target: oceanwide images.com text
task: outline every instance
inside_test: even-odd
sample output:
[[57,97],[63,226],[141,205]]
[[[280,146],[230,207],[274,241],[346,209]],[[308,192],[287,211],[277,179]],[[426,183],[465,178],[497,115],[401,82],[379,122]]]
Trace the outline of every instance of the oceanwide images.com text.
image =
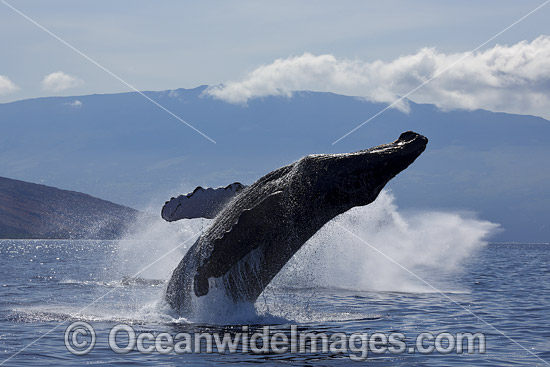
[[[191,333],[181,332],[172,334],[167,332],[138,331],[128,324],[119,324],[111,328],[107,337],[110,349],[116,354],[125,354],[135,351],[145,354],[157,353],[164,354],[217,353],[292,354],[296,355],[314,353],[339,354],[347,355],[351,360],[362,361],[367,359],[370,354],[399,354],[410,353],[429,354],[433,353],[446,354],[454,353],[459,354],[482,354],[486,352],[485,334],[480,333],[453,333],[444,332],[436,334],[425,332],[418,334],[412,339],[400,332],[384,333],[380,332],[368,333],[328,333],[308,331],[299,331],[297,325],[292,325],[287,329],[275,328],[268,326],[253,329],[245,325],[236,327],[224,332],[197,332]],[[92,352],[97,340],[94,328],[87,322],[76,322],[69,325],[65,331],[64,338],[67,349],[75,355],[85,355]]]

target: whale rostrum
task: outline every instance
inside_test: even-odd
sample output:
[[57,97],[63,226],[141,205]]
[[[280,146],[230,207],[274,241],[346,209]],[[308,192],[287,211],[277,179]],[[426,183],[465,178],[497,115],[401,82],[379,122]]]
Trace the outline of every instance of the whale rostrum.
[[269,173],[248,187],[236,183],[219,189],[207,189],[197,188],[193,193],[173,198],[164,205],[161,216],[169,221],[185,218],[205,217],[214,219],[185,255],[173,273],[166,290],[165,299],[178,312],[190,312],[192,298],[205,296],[214,288],[221,288],[233,302],[254,302],[274,277],[309,238],[330,220],[356,206],[363,206],[373,202],[386,184],[400,172],[408,167],[426,148],[428,139],[412,131],[405,132],[394,142],[351,153],[308,155],[297,161]]

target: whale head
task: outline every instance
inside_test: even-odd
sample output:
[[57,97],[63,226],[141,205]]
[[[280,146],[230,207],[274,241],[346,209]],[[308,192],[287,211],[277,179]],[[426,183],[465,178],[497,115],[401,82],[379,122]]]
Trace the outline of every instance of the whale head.
[[388,182],[399,173],[408,167],[425,149],[428,141],[426,137],[412,131],[408,131],[401,134],[399,138],[394,142],[351,153],[310,155],[298,162],[298,169],[308,174],[300,176],[308,178],[306,182],[302,181],[294,186],[300,189],[299,195],[306,201],[315,206],[338,208],[343,211],[355,206],[367,205],[376,199],[379,193]]

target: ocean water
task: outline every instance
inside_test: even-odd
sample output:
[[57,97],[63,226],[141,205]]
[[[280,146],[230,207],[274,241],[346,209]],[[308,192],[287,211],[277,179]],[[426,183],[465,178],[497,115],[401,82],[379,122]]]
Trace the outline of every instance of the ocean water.
[[[166,256],[161,255],[209,223],[169,226],[165,223],[149,224],[122,241],[0,240],[0,362],[7,366],[108,364],[119,365],[209,365],[242,364],[331,366],[362,364],[416,366],[544,366],[550,362],[550,244],[487,244],[486,238],[496,226],[464,214],[420,213],[410,216],[398,212],[391,196],[387,195],[371,208],[350,213],[321,231],[293,259],[254,305],[236,305],[229,307],[223,297],[206,299],[200,305],[200,317],[192,319],[174,313],[162,301],[164,288],[172,270],[192,241]],[[292,327],[300,333],[367,333],[403,333],[407,352],[378,354],[369,350],[365,361],[352,361],[349,356],[361,353],[306,350],[302,352],[286,353],[243,351],[240,346],[235,353],[142,353],[135,349],[125,354],[116,354],[109,345],[109,333],[118,323],[132,327],[136,334],[219,333],[259,332],[269,325],[269,336],[279,332],[291,338]],[[477,347],[473,353],[408,353],[418,335],[427,332],[432,334],[483,333],[485,340],[484,354]],[[74,355],[65,345],[65,330],[76,321],[84,321],[94,328],[96,339],[94,348],[86,355]],[[349,229],[355,235],[348,235],[340,226]],[[123,346],[127,339],[118,337]]]
[[[156,303],[162,296],[163,284],[122,284],[120,278],[110,276],[111,259],[117,251],[115,242],[40,240],[1,240],[0,245],[0,361],[5,360],[29,344],[34,343],[5,363],[11,366],[34,364],[66,365],[103,363],[142,365],[172,365],[176,364],[211,365],[258,363],[269,365],[346,365],[352,363],[347,356],[328,353],[272,354],[239,353],[233,354],[142,354],[136,351],[121,356],[110,350],[107,341],[110,328],[120,323],[132,325],[138,330],[159,332],[226,331],[240,324],[228,325],[190,322],[164,313]],[[251,328],[272,325],[272,331],[288,332],[290,325],[298,325],[300,330],[331,333],[384,332],[400,331],[412,339],[422,332],[483,332],[486,338],[486,354],[470,354],[369,354],[366,361],[376,361],[380,365],[448,365],[526,366],[545,365],[536,356],[548,362],[550,355],[550,246],[522,244],[489,244],[464,263],[464,270],[452,280],[454,286],[463,291],[446,293],[456,304],[437,292],[356,291],[333,288],[277,288],[258,309],[269,307],[277,316],[269,314],[251,316],[246,322]],[[72,321],[86,321],[93,326],[97,334],[96,346],[89,354],[82,356],[73,355],[65,348],[64,330]],[[514,343],[503,334],[516,341],[527,350]],[[479,320],[477,316],[489,323],[492,327]],[[104,297],[90,306],[98,297]]]

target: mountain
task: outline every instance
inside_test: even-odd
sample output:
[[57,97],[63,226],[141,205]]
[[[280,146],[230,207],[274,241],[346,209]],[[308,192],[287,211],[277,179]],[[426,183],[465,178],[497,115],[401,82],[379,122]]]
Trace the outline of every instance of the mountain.
[[0,238],[34,238],[113,239],[122,235],[138,214],[136,210],[78,192],[57,189],[53,187],[0,177]]
[[388,185],[395,195],[399,206],[404,209],[474,211],[480,218],[500,223],[504,229],[494,241],[548,242],[550,238],[548,222],[550,203],[548,159],[550,155],[550,122],[539,117],[490,112],[483,110],[468,111],[460,110],[443,111],[432,105],[409,103],[410,111],[406,113],[393,109],[386,111],[336,144],[331,143],[387,106],[359,98],[328,93],[297,92],[291,97],[268,97],[250,100],[247,105],[234,105],[206,96],[204,87],[145,93],[149,97],[215,140],[214,144],[137,93],[40,98],[0,104],[0,173],[5,176],[84,192],[139,209],[150,207],[157,215],[164,202],[172,196],[194,190],[195,186],[223,186],[236,181],[248,184],[270,171],[310,153],[348,152],[395,140],[404,130],[414,130],[430,138],[428,149],[416,162]]

